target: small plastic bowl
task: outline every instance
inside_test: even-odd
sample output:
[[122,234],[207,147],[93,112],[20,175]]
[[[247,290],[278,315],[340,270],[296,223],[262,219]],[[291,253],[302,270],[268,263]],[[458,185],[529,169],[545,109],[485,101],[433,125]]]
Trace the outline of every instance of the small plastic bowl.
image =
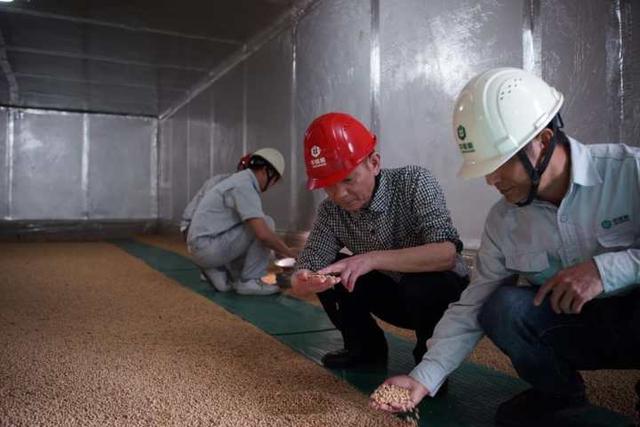
[[283,258],[274,261],[274,264],[279,267],[285,270],[294,268],[296,262],[295,258]]

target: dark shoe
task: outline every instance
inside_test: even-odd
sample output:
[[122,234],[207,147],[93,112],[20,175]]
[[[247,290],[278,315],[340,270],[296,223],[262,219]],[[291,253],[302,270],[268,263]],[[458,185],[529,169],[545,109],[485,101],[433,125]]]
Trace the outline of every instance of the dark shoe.
[[331,369],[344,369],[353,368],[365,365],[382,365],[386,366],[388,358],[387,351],[382,352],[364,353],[355,352],[346,349],[342,349],[337,351],[327,353],[322,357],[321,361],[324,366]]
[[567,424],[567,420],[571,415],[571,411],[585,407],[589,403],[584,395],[574,396],[570,397],[549,395],[538,391],[534,389],[529,389],[517,395],[511,399],[499,405],[495,419],[497,425],[503,427],[536,427],[540,426],[551,427],[559,427]]

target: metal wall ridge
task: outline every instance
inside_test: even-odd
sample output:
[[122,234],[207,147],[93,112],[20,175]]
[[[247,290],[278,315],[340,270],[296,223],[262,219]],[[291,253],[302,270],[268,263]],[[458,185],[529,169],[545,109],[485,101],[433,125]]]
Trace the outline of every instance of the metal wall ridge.
[[165,63],[151,63],[147,62],[123,59],[111,56],[94,55],[83,53],[77,53],[62,51],[56,51],[45,49],[32,48],[9,45],[5,45],[6,51],[33,54],[83,60],[90,60],[115,64],[126,65],[130,65],[151,68],[160,68],[201,72],[207,71],[206,68],[175,64]]
[[42,108],[24,107],[12,105],[8,105],[0,103],[0,111],[5,110],[13,110],[17,112],[46,115],[78,115],[89,114],[95,117],[115,117],[135,119],[140,119],[150,121],[158,120],[156,116],[143,115],[127,114],[108,112],[77,110],[67,110],[51,108]]
[[180,101],[174,106],[166,110],[158,116],[161,121],[170,117],[218,80],[233,68],[256,52],[262,47],[278,35],[292,26],[295,26],[300,19],[314,9],[321,0],[297,0],[293,6],[279,17],[273,25],[254,36],[236,52],[218,66],[209,71],[206,77],[194,86],[192,90]]
[[13,103],[18,102],[19,93],[17,80],[7,56],[6,43],[0,28],[0,67],[5,75],[9,86],[9,100]]
[[0,13],[5,13],[18,14],[43,18],[60,20],[70,22],[100,26],[135,32],[142,32],[170,36],[174,37],[208,41],[212,42],[236,45],[240,45],[242,42],[238,40],[198,35],[185,33],[174,31],[164,30],[142,26],[134,26],[112,22],[105,21],[89,18],[77,17],[49,12],[44,12],[14,7],[6,7],[0,9]]

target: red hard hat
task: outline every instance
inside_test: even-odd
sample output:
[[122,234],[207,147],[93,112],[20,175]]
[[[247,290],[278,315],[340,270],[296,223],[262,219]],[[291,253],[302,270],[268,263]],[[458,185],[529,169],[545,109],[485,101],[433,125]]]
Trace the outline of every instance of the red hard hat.
[[355,118],[347,114],[334,112],[325,114],[315,119],[307,129],[304,139],[304,156],[308,180],[307,188],[312,190],[330,186],[344,179],[374,150],[377,137]]

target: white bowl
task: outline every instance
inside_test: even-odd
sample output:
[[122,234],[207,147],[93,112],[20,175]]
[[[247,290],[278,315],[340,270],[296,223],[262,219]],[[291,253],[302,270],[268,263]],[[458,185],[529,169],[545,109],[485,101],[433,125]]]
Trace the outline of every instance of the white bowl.
[[296,262],[295,258],[283,258],[274,261],[274,264],[279,267],[284,268],[293,268]]

